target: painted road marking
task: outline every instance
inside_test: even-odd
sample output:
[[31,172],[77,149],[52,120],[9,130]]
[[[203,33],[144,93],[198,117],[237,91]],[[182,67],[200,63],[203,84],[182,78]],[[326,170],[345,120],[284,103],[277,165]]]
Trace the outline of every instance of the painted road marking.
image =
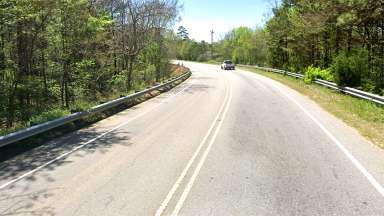
[[200,171],[203,166],[210,151],[212,147],[221,128],[227,113],[231,103],[232,97],[232,87],[230,84],[230,95],[228,100],[226,106],[219,123],[214,133],[206,150],[205,150],[203,155],[193,174],[183,192],[178,202],[177,203],[175,208],[171,215],[173,216],[177,216],[179,213],[188,195],[191,190],[196,179]]
[[369,172],[352,154],[323,124],[306,109],[295,99],[291,96],[285,92],[279,87],[274,84],[272,86],[275,88],[292,102],[296,105],[324,132],[333,142],[345,155],[352,163],[363,175],[377,191],[380,195],[384,197],[384,188]]
[[[108,131],[102,134],[71,150],[59,156],[54,159],[43,164],[12,180],[5,183],[0,186],[0,190],[1,190],[21,180],[22,179],[27,177],[52,164],[79,150],[80,149],[94,142],[99,139],[116,130],[145,115],[150,112],[151,112],[163,104],[164,103],[160,103],[155,106],[149,110],[134,117],[123,123],[122,123]],[[180,94],[190,87],[194,84],[195,80],[194,80],[188,84],[190,85],[187,85],[181,90],[175,94],[171,94],[171,97],[167,98],[164,102],[173,98],[179,94]]]
[[168,193],[165,199],[161,204],[157,211],[156,210],[155,216],[161,216],[167,207],[170,201],[174,195],[180,185],[184,179],[189,170],[196,159],[205,143],[206,143],[216,124],[220,118],[220,116],[223,111],[228,100],[229,95],[229,91],[227,87],[225,96],[222,105],[221,105],[215,118],[211,124],[207,132],[200,143],[198,147],[189,161],[176,181],[173,185],[171,189]]

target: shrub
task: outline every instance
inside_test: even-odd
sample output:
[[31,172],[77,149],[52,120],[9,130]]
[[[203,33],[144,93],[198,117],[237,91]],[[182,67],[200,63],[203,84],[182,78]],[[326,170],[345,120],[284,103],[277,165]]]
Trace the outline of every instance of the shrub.
[[63,117],[70,114],[70,111],[68,110],[57,108],[40,114],[32,117],[30,121],[29,120],[29,125],[31,126],[54,120],[58,118]]
[[320,68],[312,66],[309,66],[306,71],[305,73],[304,80],[305,83],[308,84],[312,83],[315,79],[320,79],[329,81],[333,81],[333,79],[334,79],[330,69],[325,69],[323,70]]
[[8,134],[12,133],[24,128],[26,126],[22,125],[18,125],[18,126],[10,128],[0,128],[0,136],[4,136]]
[[113,76],[110,82],[111,86],[113,86],[113,89],[118,92],[126,92],[127,88],[126,87],[126,78],[127,70],[122,70],[121,72]]
[[367,52],[364,50],[360,50],[354,53],[349,56],[344,52],[340,53],[333,61],[331,68],[334,75],[335,81],[339,86],[346,86],[355,87],[361,85],[361,81],[363,76],[368,73],[368,63]]
[[80,111],[85,111],[93,107],[94,106],[99,105],[95,102],[91,102],[79,101],[77,102],[70,107],[71,108],[70,111],[71,113],[82,112]]
[[207,58],[205,54],[202,54],[198,56],[196,60],[199,62],[203,62],[207,61]]
[[219,61],[212,60],[208,60],[207,63],[212,64],[218,64]]

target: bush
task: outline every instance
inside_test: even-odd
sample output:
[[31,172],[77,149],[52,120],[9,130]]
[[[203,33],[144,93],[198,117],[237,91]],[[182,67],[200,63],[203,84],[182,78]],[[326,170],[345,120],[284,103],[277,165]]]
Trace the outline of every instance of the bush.
[[320,79],[329,81],[333,81],[333,76],[330,69],[325,69],[323,70],[320,68],[312,66],[309,66],[306,71],[305,73],[304,80],[305,83],[308,84],[312,83],[315,79]]
[[64,109],[57,108],[40,114],[32,117],[30,121],[29,120],[29,125],[31,126],[54,120],[58,118],[63,117],[70,114],[70,111],[68,110],[62,110]]
[[364,50],[360,50],[354,53],[349,56],[344,52],[340,53],[334,60],[331,67],[332,71],[334,75],[335,81],[339,86],[344,86],[355,87],[360,86],[363,75],[368,73],[368,63],[367,52]]
[[202,54],[198,56],[196,60],[199,62],[203,62],[207,61],[207,58],[205,54]]
[[213,60],[208,60],[207,63],[212,64],[220,64],[219,61]]
[[10,128],[0,128],[0,136],[4,136],[17,131],[24,128],[24,126],[22,125],[18,125],[18,126]]
[[70,112],[73,113],[84,111],[85,111],[93,107],[94,106],[99,105],[95,102],[91,102],[79,101],[77,102],[73,105],[70,107]]

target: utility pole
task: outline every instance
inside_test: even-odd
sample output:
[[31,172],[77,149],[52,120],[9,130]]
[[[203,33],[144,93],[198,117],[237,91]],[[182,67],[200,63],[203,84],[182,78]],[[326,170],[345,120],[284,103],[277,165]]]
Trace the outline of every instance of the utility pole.
[[210,31],[211,35],[211,46],[210,44],[211,52],[211,59],[213,59],[213,47],[214,33],[215,33],[213,29]]

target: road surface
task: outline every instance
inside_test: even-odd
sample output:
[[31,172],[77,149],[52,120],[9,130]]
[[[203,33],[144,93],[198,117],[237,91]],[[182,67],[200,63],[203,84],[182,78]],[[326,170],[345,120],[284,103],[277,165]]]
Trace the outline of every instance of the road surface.
[[220,71],[219,66],[193,63],[185,63],[193,72],[192,77],[173,90],[86,128],[51,141],[45,145],[0,164],[0,215],[191,215],[348,215],[384,215],[384,153],[360,136],[357,132],[323,110],[309,99],[278,83],[262,76],[244,71]]

